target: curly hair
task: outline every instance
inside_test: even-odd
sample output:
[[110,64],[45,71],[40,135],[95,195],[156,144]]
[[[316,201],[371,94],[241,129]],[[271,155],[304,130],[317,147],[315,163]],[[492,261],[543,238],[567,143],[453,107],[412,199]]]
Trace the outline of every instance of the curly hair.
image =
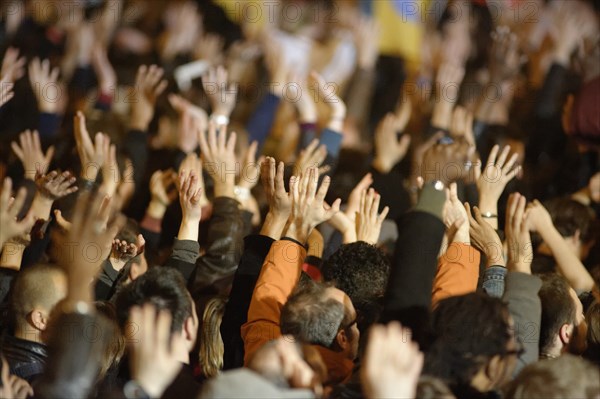
[[375,246],[361,241],[343,245],[331,256],[325,261],[321,269],[324,280],[332,283],[349,296],[355,305],[359,303],[375,301],[384,295],[390,270],[390,264],[385,254]]

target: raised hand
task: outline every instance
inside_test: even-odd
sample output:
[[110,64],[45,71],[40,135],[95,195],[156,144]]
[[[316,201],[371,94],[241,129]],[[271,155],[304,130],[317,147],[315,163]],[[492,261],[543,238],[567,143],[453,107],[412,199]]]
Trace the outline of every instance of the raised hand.
[[223,57],[224,40],[220,35],[211,33],[206,33],[198,39],[194,48],[194,57],[198,60],[204,60],[214,65],[220,64]]
[[155,201],[157,202],[166,208],[177,198],[178,191],[175,185],[177,178],[177,174],[172,170],[160,171],[162,170],[158,170],[151,175],[150,184],[151,201]]
[[200,200],[202,188],[199,184],[199,180],[196,170],[187,171],[183,170],[179,173],[178,182],[179,188],[178,186],[180,204],[182,211],[184,221],[194,221],[199,224],[201,216],[201,207]]
[[470,170],[470,159],[475,151],[475,147],[471,146],[466,140],[457,140],[450,144],[436,144],[429,148],[423,157],[420,173],[425,182],[439,180],[447,186],[452,182],[459,180],[467,176]]
[[344,211],[334,214],[328,222],[331,225],[343,235],[343,244],[351,243],[357,241],[356,230],[356,214],[360,211],[363,192],[369,189],[369,188],[373,182],[372,174],[367,173],[352,190],[350,194]]
[[289,62],[286,58],[281,44],[270,43],[262,48],[265,54],[265,64],[269,72],[270,79],[272,84],[270,87],[271,93],[279,97],[281,97],[283,93],[282,87],[286,82],[290,73],[290,67]]
[[23,235],[29,232],[35,223],[34,215],[31,211],[23,218],[19,221],[17,218],[24,206],[27,192],[24,187],[20,188],[15,198],[11,200],[12,186],[12,182],[10,178],[5,178],[3,184],[2,191],[0,194],[0,249],[8,239]]
[[19,57],[19,50],[13,47],[9,47],[6,52],[3,59],[2,64],[0,71],[0,82],[15,83],[19,79],[25,75],[24,67],[26,63],[26,59],[25,56]]
[[256,155],[258,147],[258,141],[253,141],[248,148],[241,164],[242,166],[238,183],[238,187],[248,190],[250,190],[256,186],[260,178],[261,164],[265,159],[256,160]]
[[385,207],[380,214],[378,214],[380,202],[380,195],[376,193],[373,189],[362,191],[359,211],[356,215],[356,236],[358,241],[363,241],[374,245],[378,242],[382,224],[389,211],[389,207]]
[[47,174],[38,174],[35,181],[39,194],[52,202],[78,191],[78,187],[74,185],[77,179],[68,171],[61,173],[57,171],[52,171]]
[[34,392],[28,382],[16,376],[10,374],[10,368],[6,360],[2,355],[1,373],[0,397],[10,399],[24,399],[28,397],[33,397]]
[[145,240],[141,234],[137,235],[135,243],[130,243],[124,240],[117,239],[113,240],[111,258],[111,264],[115,270],[119,270],[130,260],[144,251],[145,245]]
[[313,228],[331,218],[335,213],[339,212],[341,200],[337,198],[329,208],[324,201],[330,185],[330,178],[326,175],[318,188],[319,171],[315,166],[308,169],[307,173],[299,178],[293,176],[290,180],[290,191],[292,194],[292,209],[290,214],[286,236],[297,240],[298,242],[305,243]]
[[439,129],[449,129],[451,124],[452,114],[454,106],[458,100],[459,91],[465,72],[463,66],[458,66],[448,63],[443,63],[439,68],[436,78],[436,85],[438,92],[438,97],[433,110],[431,125]]
[[174,94],[170,94],[168,100],[173,107],[179,114],[180,118],[179,123],[178,146],[180,150],[187,154],[195,150],[198,146],[198,141],[199,133],[205,131],[208,126],[208,117],[206,111],[178,95]]
[[[515,164],[518,158],[518,154],[514,153],[509,159],[510,146],[505,146],[498,157],[499,146],[495,145],[492,149],[483,170],[480,173],[477,165],[475,174],[481,174],[477,179],[477,185],[479,193],[479,207],[482,211],[491,215],[497,215],[497,203],[506,186],[520,171],[521,167]],[[490,220],[492,227],[497,228],[497,216]]]
[[346,106],[342,99],[336,94],[337,86],[333,83],[325,82],[324,78],[315,71],[311,71],[310,77],[313,83],[311,84],[315,85],[320,98],[327,104],[330,109],[329,121],[327,127],[332,130],[338,132],[342,132],[344,120],[346,116]]
[[483,217],[479,208],[474,207],[472,212],[469,203],[465,203],[465,209],[467,213],[470,227],[469,234],[470,234],[471,244],[486,256],[487,262],[487,267],[494,266],[505,266],[506,262],[503,255],[503,249],[502,242],[495,230]]
[[161,95],[168,85],[167,81],[163,79],[164,70],[156,65],[147,66],[142,64],[138,70],[132,100],[132,105],[130,127],[132,129],[143,131],[147,131],[149,125],[154,115],[154,109],[157,98]]
[[28,70],[29,74],[29,78],[33,91],[36,96],[39,111],[47,113],[58,113],[59,99],[63,95],[61,86],[58,83],[58,77],[61,70],[57,67],[51,68],[49,59],[41,60],[36,57],[30,62]]
[[357,18],[356,24],[353,30],[355,43],[357,48],[357,64],[359,68],[366,70],[372,70],[375,66],[379,53],[379,44],[380,28],[378,23],[373,18],[362,15]]
[[554,226],[552,218],[548,210],[537,200],[535,200],[529,204],[527,208],[527,218],[529,230],[532,232],[541,232]]
[[[296,160],[294,165],[293,172],[296,175],[301,175],[305,173],[311,167],[320,167],[325,160],[327,155],[327,150],[325,145],[319,145],[319,139],[314,139],[306,148],[301,151]],[[322,170],[319,171],[323,172]]]
[[66,269],[68,284],[68,301],[83,301],[91,303],[93,299],[90,283],[97,277],[103,263],[111,253],[113,240],[125,223],[125,218],[122,214],[112,217],[112,208],[103,193],[92,194],[84,191],[78,198],[74,211],[71,224],[69,230],[65,232],[55,232],[53,239],[57,246],[58,262]]
[[286,192],[284,181],[284,163],[282,162],[276,165],[275,159],[267,156],[261,164],[261,179],[267,201],[269,206],[269,210],[261,230],[261,234],[271,237],[275,239],[279,239],[287,221],[291,211],[292,203],[291,193]]
[[10,144],[12,149],[22,163],[25,173],[25,178],[32,180],[34,180],[37,173],[45,174],[48,169],[54,153],[54,147],[50,145],[45,154],[43,153],[38,132],[35,129],[32,133],[30,130],[27,130],[19,135],[19,139],[20,145],[14,141]]
[[117,163],[116,147],[113,143],[111,146],[109,139],[105,136],[103,153],[104,157],[101,169],[102,173],[102,190],[110,197],[114,196],[121,182],[121,177],[118,162]]
[[214,182],[215,197],[224,196],[234,198],[234,190],[237,167],[237,162],[235,153],[236,133],[232,132],[227,139],[227,125],[222,125],[217,129],[216,124],[211,121],[208,131],[208,140],[205,132],[200,132],[199,141],[202,155],[203,165]]
[[513,78],[518,74],[524,60],[519,51],[519,44],[517,35],[510,30],[507,26],[499,26],[492,34],[493,43],[491,53],[491,57],[489,69],[490,73],[490,82],[497,84]]
[[468,244],[471,243],[469,232],[469,224],[467,221],[467,213],[464,207],[458,198],[457,191],[457,183],[451,183],[447,189],[447,199],[444,206],[444,220],[448,233],[448,243],[457,242]]
[[92,63],[98,82],[98,86],[100,93],[109,94],[114,95],[117,87],[117,77],[115,71],[108,58],[107,53],[107,49],[100,43],[96,43],[93,48],[92,53]]
[[409,329],[402,327],[398,322],[392,322],[386,326],[382,325],[374,325],[369,332],[369,339],[367,344],[363,366],[361,370],[361,381],[366,397],[370,399],[383,398],[416,398],[416,388],[423,364],[424,356],[419,350],[418,345],[411,340],[411,333]]
[[[210,68],[206,74],[202,78],[202,82],[204,90],[209,99],[212,109],[211,117],[215,117],[218,124],[228,124],[229,117],[235,106],[238,89],[237,85],[233,83],[228,83],[228,72],[224,67],[220,66],[216,68]],[[224,122],[219,122],[221,118]]]
[[74,131],[77,149],[80,158],[81,168],[81,172],[80,176],[84,179],[93,182],[95,182],[99,172],[102,168],[106,159],[106,152],[110,151],[110,139],[100,132],[96,133],[93,144],[87,129],[85,117],[81,111],[78,111],[74,118]]
[[171,334],[172,317],[168,310],[157,311],[154,305],[146,304],[142,307],[135,306],[130,309],[128,325],[138,327],[137,334],[128,339],[130,373],[132,377],[143,389],[148,396],[154,398],[161,397],[165,390],[173,381],[181,368],[182,364],[177,357],[175,349],[184,344],[183,334]]
[[[316,123],[318,118],[317,113],[317,107],[313,97],[310,93],[308,88],[307,77],[304,75],[296,71],[292,71],[289,75],[288,84],[296,87],[300,94],[296,101],[294,102],[294,106],[297,108],[299,121],[301,123]],[[286,100],[291,100],[295,97],[291,92],[289,96],[284,96]],[[276,92],[280,94],[284,92],[280,91]]]
[[403,159],[407,152],[411,141],[410,135],[405,134],[398,138],[398,132],[403,130],[406,125],[402,126],[398,126],[398,118],[395,114],[388,113],[379,124],[375,133],[375,157],[372,165],[380,172],[386,174],[399,162]]
[[526,203],[526,198],[518,193],[514,193],[509,196],[506,213],[506,223],[505,227],[506,241],[508,248],[508,262],[507,267],[512,270],[524,273],[531,274],[531,263],[533,259],[533,249],[530,234],[528,227],[532,223],[527,220],[529,216],[525,211]]
[[14,97],[14,93],[13,89],[15,84],[11,82],[7,82],[1,79],[0,80],[0,108]]

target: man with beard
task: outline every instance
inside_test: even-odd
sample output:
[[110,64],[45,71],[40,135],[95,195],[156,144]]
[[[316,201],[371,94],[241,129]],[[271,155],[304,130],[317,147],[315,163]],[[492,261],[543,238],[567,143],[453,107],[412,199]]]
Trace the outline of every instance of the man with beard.
[[583,313],[583,306],[576,293],[568,284],[563,277],[555,273],[549,273],[540,276],[543,282],[539,295],[542,305],[542,314],[540,332],[540,358],[555,358],[565,353],[569,353],[578,355],[584,352],[586,348],[587,325]]

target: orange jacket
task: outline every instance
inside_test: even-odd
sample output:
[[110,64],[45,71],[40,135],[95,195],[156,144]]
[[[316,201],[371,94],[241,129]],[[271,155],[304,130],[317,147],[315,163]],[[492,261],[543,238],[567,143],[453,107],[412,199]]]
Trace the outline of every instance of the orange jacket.
[[476,290],[479,276],[480,252],[468,244],[455,242],[449,245],[445,253],[438,260],[438,266],[432,290],[432,308],[435,308],[440,300],[453,296],[467,294]]
[[[245,351],[244,360],[245,366],[256,351],[266,343],[281,336],[280,321],[281,310],[299,280],[303,264],[306,257],[306,251],[304,247],[290,240],[280,240],[273,243],[265,261],[255,287],[249,309],[247,322],[242,326],[241,331]],[[351,375],[353,364],[351,360],[344,358],[341,354],[319,346],[315,346],[319,351],[328,370],[328,381],[342,382],[347,380]]]

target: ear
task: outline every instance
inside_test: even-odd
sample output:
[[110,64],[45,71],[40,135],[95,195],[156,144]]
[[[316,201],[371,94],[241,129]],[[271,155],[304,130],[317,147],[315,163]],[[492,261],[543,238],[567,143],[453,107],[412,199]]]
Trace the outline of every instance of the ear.
[[45,312],[38,308],[34,308],[34,309],[29,315],[30,322],[37,330],[42,331],[46,330],[48,321],[47,314],[46,316]]
[[560,327],[559,332],[559,337],[563,345],[565,345],[569,344],[570,340],[571,340],[574,327],[572,324],[564,324]]
[[349,348],[350,344],[350,340],[345,330],[346,329],[343,329],[337,333],[336,338],[336,342],[337,344],[343,351]]
[[198,326],[193,317],[189,315],[189,317],[185,319],[183,326],[183,332],[185,340],[193,345],[195,344],[197,334]]

